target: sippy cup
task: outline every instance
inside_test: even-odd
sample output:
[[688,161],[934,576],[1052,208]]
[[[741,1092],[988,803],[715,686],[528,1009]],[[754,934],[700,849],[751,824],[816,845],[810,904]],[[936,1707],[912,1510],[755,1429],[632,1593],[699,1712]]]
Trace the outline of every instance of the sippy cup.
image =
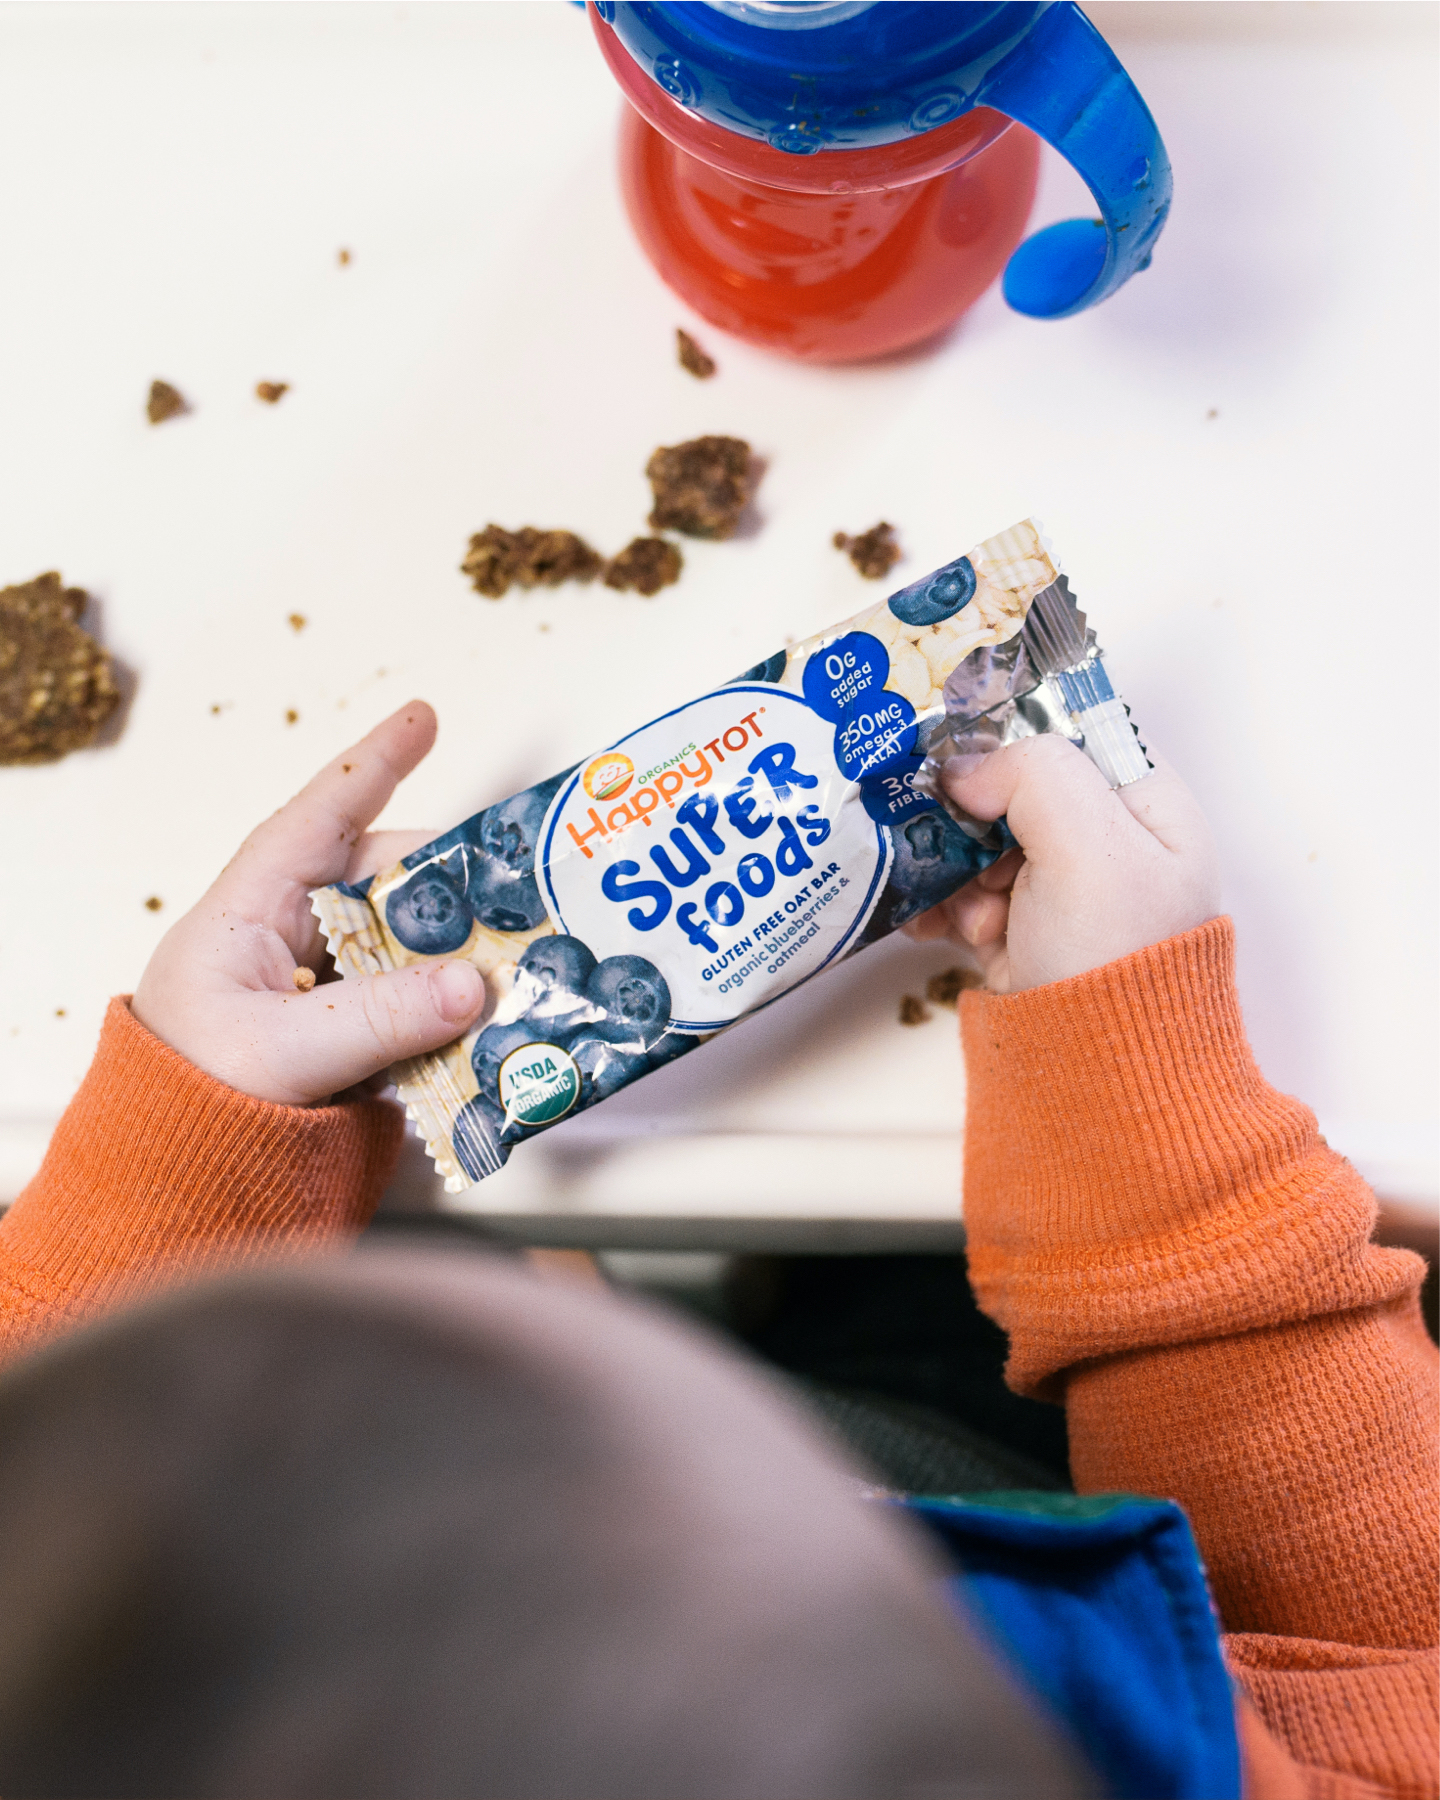
[[[1122,65],[1072,0],[592,0],[589,9],[601,51],[627,100],[621,138],[621,178],[626,208],[643,248],[667,284],[701,315],[727,332],[801,360],[837,363],[878,356],[924,342],[954,322],[1004,269],[1003,293],[1011,308],[1037,318],[1064,318],[1098,303],[1148,263],[1171,201],[1171,167],[1154,121]],[[1053,145],[1087,181],[1100,216],[1054,224],[1020,243],[1035,191],[1040,138]]]

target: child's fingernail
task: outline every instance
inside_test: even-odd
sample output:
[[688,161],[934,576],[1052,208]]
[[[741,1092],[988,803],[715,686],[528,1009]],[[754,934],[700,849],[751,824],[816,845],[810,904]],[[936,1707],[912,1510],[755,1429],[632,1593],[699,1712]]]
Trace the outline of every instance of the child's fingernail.
[[447,1020],[458,1020],[473,1015],[483,996],[483,980],[477,970],[465,961],[442,964],[430,970],[428,978],[437,1011]]
[[964,780],[986,761],[986,753],[956,754],[946,759],[942,766],[942,774],[947,782],[959,782]]

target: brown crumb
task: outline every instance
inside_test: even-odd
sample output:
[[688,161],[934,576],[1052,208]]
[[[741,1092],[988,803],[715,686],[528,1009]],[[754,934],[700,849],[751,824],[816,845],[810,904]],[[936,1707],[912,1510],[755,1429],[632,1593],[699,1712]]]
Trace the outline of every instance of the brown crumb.
[[926,998],[938,1006],[955,1008],[960,992],[980,987],[983,981],[979,973],[957,966],[938,973],[930,978],[926,987]]
[[716,373],[717,365],[688,332],[677,328],[676,336],[678,361],[681,367],[698,379],[708,379]]
[[209,710],[212,715],[219,715],[223,709],[219,703],[212,703]]
[[606,565],[603,580],[607,587],[619,590],[632,589],[647,597],[655,595],[662,587],[677,582],[684,564],[678,547],[660,537],[641,537],[635,539]]
[[293,611],[288,617],[288,622],[294,631],[298,633],[304,629],[308,623],[307,616]]
[[908,994],[901,997],[898,1014],[899,1023],[903,1026],[917,1026],[929,1020],[932,1016],[930,1009],[919,999]]
[[256,385],[255,392],[258,399],[270,405],[276,404],[289,390],[290,384],[286,382],[259,381]]
[[287,709],[285,713],[285,720],[288,726],[298,722],[300,716],[297,710],[293,709]]
[[346,267],[350,265],[352,261],[352,252],[347,248],[340,248],[337,254],[337,262],[340,267]]
[[158,896],[152,895],[143,902],[146,909],[152,912],[157,912],[162,909],[163,903],[162,899]]
[[191,410],[184,396],[173,386],[157,378],[152,382],[146,405],[146,411],[150,423],[154,425],[184,414]]
[[316,981],[316,977],[313,970],[303,965],[295,968],[292,979],[295,988],[302,993],[308,992],[314,988]]
[[1206,413],[1207,420],[1212,420],[1218,418],[1219,413],[1217,408],[1210,408]]
[[885,577],[903,554],[894,536],[894,528],[883,520],[868,531],[853,537],[837,531],[832,540],[834,548],[845,551],[859,573],[867,579],[879,579]]
[[78,622],[89,598],[82,589],[63,589],[60,575],[52,570],[26,583],[0,589],[0,764],[48,762],[91,743],[120,698],[110,657]]
[[581,538],[568,530],[522,527],[513,533],[493,523],[470,538],[469,550],[460,568],[470,578],[476,591],[494,600],[502,597],[513,583],[527,590],[540,586],[555,587],[566,581],[591,582],[601,571],[605,560]]
[[670,529],[701,538],[724,539],[733,535],[756,484],[757,474],[748,442],[726,436],[708,436],[673,446],[656,448],[645,468],[656,502],[647,522],[656,530]]
[[58,1018],[62,1018],[66,1017],[66,1008],[56,1008],[54,1017]]

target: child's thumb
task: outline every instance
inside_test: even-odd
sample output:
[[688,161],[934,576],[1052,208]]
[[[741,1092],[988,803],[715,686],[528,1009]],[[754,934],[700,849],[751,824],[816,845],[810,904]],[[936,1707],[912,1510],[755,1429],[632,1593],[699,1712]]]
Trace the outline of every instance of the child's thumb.
[[296,1084],[318,1099],[354,1086],[399,1060],[442,1047],[461,1036],[480,1013],[485,999],[485,983],[477,970],[465,961],[422,964],[398,971],[326,984],[290,1001],[291,1051],[296,1060]]

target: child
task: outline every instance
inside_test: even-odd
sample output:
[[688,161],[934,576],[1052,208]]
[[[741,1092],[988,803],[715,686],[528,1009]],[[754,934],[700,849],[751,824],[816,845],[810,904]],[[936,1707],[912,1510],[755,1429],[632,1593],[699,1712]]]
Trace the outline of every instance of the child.
[[[1195,1528],[1223,1626],[1251,1800],[1373,1800],[1434,1792],[1435,1356],[1418,1316],[1419,1258],[1369,1245],[1375,1202],[1353,1169],[1325,1145],[1307,1108],[1267,1087],[1245,1045],[1210,835],[1190,795],[1167,769],[1116,793],[1070,744],[1040,737],[946,769],[947,787],[973,816],[1007,818],[1020,847],[915,926],[919,936],[956,935],[979,959],[988,986],[960,1003],[968,1085],[965,1191],[970,1274],[982,1305],[1009,1333],[1011,1386],[1066,1406],[1074,1483],[1080,1495],[1126,1490],[1180,1501]],[[460,1036],[483,1006],[481,978],[461,962],[300,989],[294,975],[325,962],[306,891],[386,865],[424,840],[363,831],[434,740],[434,715],[417,702],[387,720],[250,837],[202,901],[161,942],[131,1002],[112,1001],[95,1061],[34,1181],[0,1226],[0,1332],[11,1356],[164,1284],[347,1242],[373,1210],[399,1148],[402,1120],[373,1093],[388,1064]],[[1086,1776],[1060,1759],[986,1791],[1084,1792]]]

